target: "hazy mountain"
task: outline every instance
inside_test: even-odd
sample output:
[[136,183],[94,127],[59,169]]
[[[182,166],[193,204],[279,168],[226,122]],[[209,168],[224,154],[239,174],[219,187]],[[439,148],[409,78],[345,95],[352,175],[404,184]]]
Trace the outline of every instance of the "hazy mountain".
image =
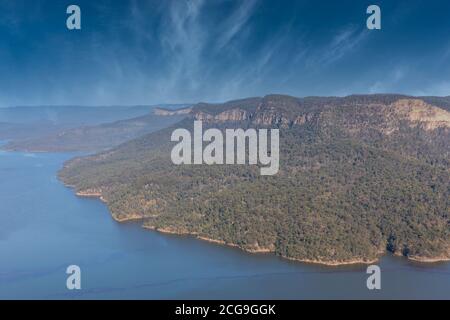
[[[262,98],[253,98],[219,104],[196,104],[190,113],[190,117],[171,127],[125,143],[107,152],[69,161],[60,173],[61,179],[82,195],[103,197],[116,220],[142,218],[144,226],[166,232],[195,235],[201,238],[238,246],[249,251],[273,252],[286,258],[326,263],[370,262],[387,251],[413,259],[428,261],[450,258],[450,113],[446,104],[447,98],[426,97],[418,98],[396,95],[363,95],[344,97],[310,97],[301,99],[287,96],[272,95]],[[258,166],[214,165],[173,165],[170,158],[171,148],[170,135],[175,128],[183,127],[192,130],[193,119],[203,120],[205,127],[226,128],[280,128],[280,172],[274,176],[261,176]]]
[[50,122],[30,123],[26,124],[22,123],[16,123],[0,122],[0,140],[24,139],[31,136],[35,136],[48,135],[56,132],[62,128]]
[[[132,106],[102,106],[94,107],[72,106],[43,106],[0,108],[0,140],[11,140],[10,148],[15,150],[46,151],[85,151],[100,150],[117,144],[140,135],[155,131],[147,126],[155,126],[155,129],[159,129],[175,120],[163,119],[160,125],[157,120],[148,116],[154,109],[175,110],[188,106],[184,105]],[[128,121],[120,122],[125,119],[132,119]],[[102,136],[102,133],[110,137]],[[85,141],[81,139],[92,139]],[[141,117],[143,119],[134,119]]]
[[179,121],[183,117],[179,116],[159,116],[151,114],[140,117],[103,124],[58,130],[54,130],[46,135],[41,135],[35,138],[28,138],[28,136],[17,139],[3,146],[3,149],[10,150],[36,152],[58,152],[81,151],[99,151],[113,147],[127,141],[152,132],[159,130]]
[[142,116],[149,113],[154,107],[152,106],[102,106],[95,107],[77,106],[18,106],[19,107],[0,108],[0,122],[19,123],[23,124],[32,123],[39,123],[46,122],[61,126],[72,126],[92,125],[110,122]]

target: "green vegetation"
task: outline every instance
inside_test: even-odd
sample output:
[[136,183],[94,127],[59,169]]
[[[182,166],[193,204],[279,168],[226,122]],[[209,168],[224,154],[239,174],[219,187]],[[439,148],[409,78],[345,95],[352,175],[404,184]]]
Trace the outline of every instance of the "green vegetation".
[[[450,137],[448,111],[424,104],[422,100],[391,95],[353,96],[342,98],[296,98],[277,95],[236,101],[220,105],[199,104],[192,110],[192,118],[201,114],[220,115],[227,111],[236,109],[248,111],[247,116],[240,121],[227,121],[225,116],[208,122],[204,126],[220,128],[241,127],[280,127],[280,173],[274,176],[260,176],[258,166],[174,166],[170,159],[171,148],[170,135],[173,129],[183,127],[191,129],[193,119],[186,119],[174,126],[128,142],[110,151],[68,162],[60,173],[61,180],[79,191],[100,191],[109,206],[114,217],[120,220],[141,215],[145,226],[173,232],[191,234],[236,245],[251,251],[267,250],[288,258],[319,261],[329,263],[373,260],[387,250],[399,255],[421,259],[450,258]],[[402,98],[413,109],[405,111],[395,103]],[[428,115],[420,120],[410,118],[412,112]]]

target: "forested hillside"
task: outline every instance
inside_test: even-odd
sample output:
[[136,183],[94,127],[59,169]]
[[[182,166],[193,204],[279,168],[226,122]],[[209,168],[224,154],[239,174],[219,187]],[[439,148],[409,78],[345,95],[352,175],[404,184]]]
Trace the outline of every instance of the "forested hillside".
[[[289,96],[273,95],[262,98],[252,98],[220,104],[199,104],[193,107],[189,118],[171,127],[128,142],[112,150],[89,157],[75,159],[67,163],[59,177],[81,195],[102,196],[118,221],[142,217],[144,226],[166,232],[195,235],[199,237],[237,246],[249,251],[270,252],[291,259],[333,264],[372,261],[387,251],[413,259],[428,261],[450,259],[450,113],[444,104],[446,98],[416,98],[397,95],[363,95],[359,96],[294,98]],[[173,165],[170,158],[171,147],[170,134],[176,128],[184,127],[192,130],[193,119],[204,120],[204,127],[227,128],[280,128],[280,172],[273,176],[261,176],[258,166],[214,165]]]

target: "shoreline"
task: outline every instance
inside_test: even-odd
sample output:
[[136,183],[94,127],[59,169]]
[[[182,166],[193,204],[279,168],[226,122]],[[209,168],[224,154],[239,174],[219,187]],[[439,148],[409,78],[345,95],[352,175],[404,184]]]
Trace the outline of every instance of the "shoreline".
[[[272,254],[276,253],[272,250],[267,248],[257,249],[253,249],[245,248],[236,244],[231,243],[227,243],[224,241],[201,236],[195,233],[181,232],[177,232],[169,229],[163,228],[157,228],[153,226],[144,225],[143,228],[154,231],[164,234],[182,236],[189,236],[199,240],[232,248],[236,248],[241,250],[247,253],[254,254]],[[306,259],[301,259],[284,256],[281,255],[277,257],[291,261],[300,263],[311,264],[336,267],[340,266],[361,265],[369,265],[379,261],[379,256],[375,259],[371,260],[356,259],[347,261],[326,261]]]
[[408,257],[408,259],[414,262],[431,264],[433,263],[450,262],[450,258],[446,257],[439,257],[433,258],[423,257],[411,256],[413,257]]
[[[227,243],[224,241],[201,236],[194,232],[181,232],[172,230],[169,228],[159,228],[147,225],[142,225],[142,228],[164,234],[182,236],[189,236],[202,241],[238,249],[250,254],[272,254],[276,256],[274,251],[268,248],[254,249],[245,248],[236,244],[231,243]],[[307,264],[312,264],[333,267],[359,265],[368,265],[377,263],[386,252],[387,251],[383,251],[375,258],[370,260],[358,258],[346,261],[325,261],[309,259],[301,259],[279,255],[280,258],[295,262]],[[403,257],[412,262],[428,264],[446,262],[450,262],[450,257],[440,256],[433,258],[414,256]],[[108,204],[101,192],[93,192],[88,190],[75,192],[76,196],[88,198],[97,198],[107,205]],[[109,209],[111,217],[117,222],[121,223],[141,221],[145,218],[139,215],[135,215],[125,218],[118,218],[112,214]],[[65,186],[73,189],[74,187],[63,183]]]
[[[104,203],[107,204],[106,200],[103,196],[101,192],[81,191],[77,191],[79,192],[75,192],[75,195],[82,198],[94,198],[98,199]],[[111,212],[108,207],[108,211],[109,211],[111,216],[116,222],[123,223],[135,221],[139,221],[144,219],[145,218],[140,215],[130,215],[124,218],[120,218],[112,214],[111,213]],[[68,187],[73,188],[73,186],[71,186],[65,185]]]
[[[84,191],[77,191],[79,192],[75,192],[75,195],[79,197],[86,198],[96,198],[103,202],[103,203],[107,204],[107,202],[101,193]],[[71,188],[73,188],[72,186]]]
[[120,223],[135,222],[137,221],[141,221],[145,218],[139,215],[134,215],[130,217],[124,218],[119,218],[111,214],[112,218],[117,222]]

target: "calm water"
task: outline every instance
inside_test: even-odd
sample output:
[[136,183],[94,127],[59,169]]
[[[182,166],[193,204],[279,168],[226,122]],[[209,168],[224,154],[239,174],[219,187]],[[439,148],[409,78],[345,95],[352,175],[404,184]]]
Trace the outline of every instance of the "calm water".
[[[450,264],[423,265],[410,263],[403,259],[386,257],[379,263],[382,269],[382,290],[377,292],[367,291],[365,267],[328,268],[289,262],[270,255],[250,255],[235,249],[218,246],[190,238],[164,235],[144,230],[137,224],[120,224],[113,221],[104,205],[95,199],[80,199],[56,179],[56,172],[71,155],[7,153],[0,152],[0,299],[18,298],[95,299],[115,298],[136,299],[199,299],[203,298],[258,299],[353,298],[450,298]],[[82,270],[82,291],[73,292],[66,289],[66,267],[72,264],[78,264]]]

